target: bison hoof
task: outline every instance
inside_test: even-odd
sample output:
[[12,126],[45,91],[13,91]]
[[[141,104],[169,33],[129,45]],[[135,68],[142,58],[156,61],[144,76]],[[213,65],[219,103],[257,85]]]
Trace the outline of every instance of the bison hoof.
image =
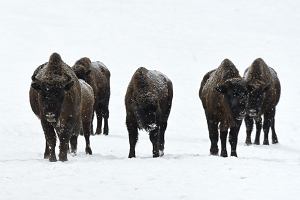
[[57,160],[56,156],[54,155],[55,156],[50,156],[49,159],[50,162],[56,162]]
[[263,145],[269,145],[269,141],[268,140],[264,140],[263,143]]
[[231,156],[236,157],[237,157],[237,153],[235,152],[231,152]]
[[59,158],[59,161],[64,162],[69,160],[66,158]]
[[251,145],[252,144],[251,139],[246,139],[245,143],[247,144],[245,145]]
[[159,150],[159,155],[161,158],[164,154],[164,151],[163,150]]
[[211,149],[210,152],[211,155],[217,156],[218,154],[218,149]]
[[73,157],[77,155],[77,154],[78,153],[74,152],[69,153],[72,155],[70,156],[74,156]]
[[155,158],[159,157],[159,153],[153,153],[153,158]]
[[44,153],[44,159],[49,159],[50,156],[49,153]]
[[109,131],[108,129],[104,129],[103,133],[104,135],[108,135]]
[[260,142],[256,140],[255,140],[254,144],[256,145],[260,145]]
[[222,150],[221,152],[221,156],[224,157],[228,157],[227,151],[226,150]]
[[136,157],[135,154],[135,152],[133,151],[131,151],[128,156],[128,158],[132,158]]
[[102,132],[103,131],[99,128],[97,128],[95,134],[96,135],[100,135]]
[[277,139],[272,139],[272,143],[275,144],[279,143],[278,142],[278,139],[276,138]]
[[72,149],[70,152],[70,154],[75,155],[77,154],[77,149]]
[[68,161],[67,156],[67,154],[63,153],[65,154],[59,154],[59,161],[65,162],[63,161]]
[[85,151],[86,153],[87,154],[92,155],[92,151],[90,147],[86,147]]

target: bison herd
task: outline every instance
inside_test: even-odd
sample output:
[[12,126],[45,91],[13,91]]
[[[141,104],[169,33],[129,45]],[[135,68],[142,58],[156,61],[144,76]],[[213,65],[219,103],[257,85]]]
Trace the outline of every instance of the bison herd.
[[[55,151],[57,136],[59,140],[59,152],[58,157],[60,161],[67,161],[67,153],[76,154],[77,148],[77,139],[79,134],[85,136],[86,146],[85,150],[87,154],[93,154],[90,145],[90,135],[99,134],[109,135],[109,129],[108,123],[109,113],[110,85],[110,72],[104,64],[98,61],[94,62],[86,57],[80,59],[71,67],[66,64],[58,53],[53,53],[47,62],[37,67],[33,74],[29,94],[32,111],[40,120],[46,141],[44,158],[53,162],[57,160]],[[217,68],[206,73],[201,82],[199,94],[205,113],[211,145],[210,155],[219,155],[218,141],[220,136],[221,144],[221,157],[228,157],[226,145],[228,133],[231,149],[230,156],[237,156],[237,149],[238,135],[243,118],[245,120],[247,137],[245,141],[247,145],[252,144],[251,135],[255,120],[256,128],[255,144],[260,144],[260,134],[263,127],[264,137],[263,144],[268,146],[269,142],[268,136],[270,127],[272,132],[272,143],[279,143],[275,130],[275,120],[276,106],[279,101],[281,89],[279,80],[274,69],[269,66],[259,57],[246,70],[242,78],[238,70],[230,60],[226,59]],[[153,146],[153,157],[164,156],[165,133],[168,119],[172,107],[173,87],[171,80],[161,72],[140,67],[133,75],[129,83],[125,97],[126,119],[130,147],[128,158],[135,157],[135,148],[138,138],[138,130],[142,129],[148,132]],[[94,113],[96,113],[97,124],[96,133],[93,132],[93,123]],[[102,132],[102,121],[104,121],[104,127]],[[262,115],[264,119],[262,124]]]

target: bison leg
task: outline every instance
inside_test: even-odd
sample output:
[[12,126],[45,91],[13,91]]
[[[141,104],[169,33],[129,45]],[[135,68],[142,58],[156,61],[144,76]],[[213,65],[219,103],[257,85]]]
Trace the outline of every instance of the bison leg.
[[246,130],[246,134],[247,134],[245,143],[248,145],[251,145],[252,144],[251,139],[251,135],[253,128],[253,118],[251,118],[251,117],[247,115],[245,118]]
[[44,155],[44,159],[49,159],[50,155],[49,145],[47,144],[47,140],[46,142]]
[[228,131],[226,130],[224,131],[220,131],[221,147],[221,156],[224,157],[228,157],[226,146]]
[[95,135],[95,133],[93,131],[93,123],[94,115],[94,111],[92,114],[92,118],[90,126],[92,127],[90,127],[91,131],[91,134],[89,135]]
[[94,134],[100,135],[102,132],[102,113],[100,105],[97,105],[96,110],[97,124],[96,133]]
[[231,156],[233,156],[237,157],[236,149],[238,140],[238,135],[240,127],[242,121],[237,121],[234,123],[238,124],[235,126],[230,128],[229,137],[229,142],[231,146]]
[[159,153],[160,139],[159,128],[156,128],[156,129],[150,132],[149,136],[153,146],[153,151],[152,151],[154,159],[155,157],[159,157]]
[[278,139],[277,135],[275,131],[275,118],[274,118],[271,123],[272,135],[272,142],[273,144],[277,144],[278,143]]
[[92,122],[91,121],[89,122],[83,122],[83,132],[85,139],[86,143],[86,147],[85,150],[86,154],[92,155],[92,151],[90,145],[90,136],[92,132],[91,125]]
[[214,120],[207,120],[208,122],[209,136],[211,143],[210,154],[213,155],[218,155],[218,150],[219,152],[218,145],[218,123],[213,121]]
[[71,153],[75,155],[76,155],[77,149],[77,144],[78,136],[74,135],[72,135],[70,139],[71,149]]
[[70,129],[72,129],[71,127],[67,126],[59,135],[60,144],[59,149],[60,149],[59,156],[59,161],[65,161],[69,160],[67,158],[68,147],[69,145],[70,135],[71,137]]
[[278,140],[277,135],[275,131],[275,113],[274,116],[271,122],[272,136],[272,143],[274,144],[278,143]]
[[[55,132],[53,128],[47,121],[41,120],[42,127],[45,135],[46,141],[46,146],[44,156],[44,158],[49,158],[50,163],[51,162],[55,162],[57,161],[55,153],[56,140],[56,136]],[[48,148],[48,152],[47,150]]]
[[127,117],[126,122],[127,127],[128,131],[130,147],[129,154],[128,158],[136,157],[135,154],[135,148],[138,138],[138,134],[137,125],[136,123],[131,121],[132,120]]
[[269,145],[269,141],[268,137],[269,131],[271,124],[272,119],[274,118],[274,114],[275,114],[274,110],[273,110],[270,112],[265,113],[264,118],[263,131],[264,129],[264,139],[263,144],[265,145]]
[[164,123],[163,122],[160,130],[159,141],[159,152],[160,156],[163,156],[164,155],[164,151],[165,137],[165,133],[167,126],[167,122]]
[[256,134],[254,144],[259,145],[260,143],[260,135],[262,127],[262,120],[261,116],[257,116],[259,117],[255,118],[256,128]]
[[104,135],[108,135],[109,131],[108,122],[109,115],[109,111],[107,106],[106,105],[104,110],[103,108],[102,116],[104,120],[104,129],[103,133]]

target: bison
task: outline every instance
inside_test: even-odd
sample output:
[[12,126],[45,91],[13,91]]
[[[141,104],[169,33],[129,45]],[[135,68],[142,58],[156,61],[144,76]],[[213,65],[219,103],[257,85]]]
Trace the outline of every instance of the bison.
[[46,143],[44,158],[49,158],[49,161],[53,162],[57,160],[55,152],[56,140],[56,135],[57,133],[60,143],[59,161],[67,161],[67,153],[69,149],[69,140],[71,144],[71,152],[76,154],[77,146],[77,138],[81,131],[83,132],[86,142],[86,153],[92,154],[89,138],[91,133],[94,99],[93,89],[86,83],[83,81],[79,81],[72,69],[66,64],[62,60],[60,55],[54,52],[50,57],[49,61],[44,64],[39,66],[34,72],[32,76],[32,81],[29,94],[31,107],[33,111],[39,118],[45,135]]
[[246,144],[252,144],[251,139],[251,133],[253,129],[253,119],[255,120],[256,126],[256,135],[254,143],[258,145],[260,144],[260,136],[262,125],[262,114],[264,117],[263,128],[264,134],[264,138],[263,145],[269,145],[268,134],[271,125],[272,135],[272,143],[278,143],[278,139],[275,130],[275,118],[276,106],[278,103],[280,98],[281,88],[279,80],[277,74],[274,69],[270,67],[265,63],[263,59],[257,58],[245,71],[244,76],[244,80],[246,81],[249,93],[249,97],[247,109],[247,113],[245,118],[246,130],[247,137],[246,138]]
[[99,62],[100,61],[92,62],[88,57],[84,57],[75,62],[72,68],[79,79],[82,79],[88,83],[93,88],[95,96],[95,100],[94,109],[96,113],[97,119],[97,123],[96,134],[101,134],[102,130],[102,119],[104,119],[104,127],[103,134],[107,136],[109,132],[108,121],[109,115],[109,111],[110,87],[110,72],[103,63]]
[[153,146],[153,157],[163,156],[164,152],[164,147],[165,141],[164,137],[167,126],[167,121],[171,110],[173,94],[173,85],[169,78],[160,72],[153,70],[149,70],[143,67],[139,67],[135,72],[128,86],[125,98],[126,112],[126,123],[128,131],[130,147],[129,158],[135,157],[135,148],[138,138],[138,129],[142,129],[148,132]]
[[227,140],[228,130],[230,127],[229,136],[229,140],[231,147],[231,156],[237,156],[236,149],[239,130],[243,119],[246,113],[247,93],[247,89],[246,84],[239,74],[239,72],[233,63],[229,60],[225,59],[218,68],[207,73],[202,80],[199,92],[199,96],[202,102],[208,124],[209,136],[211,143],[210,151],[211,155],[218,155],[218,138],[219,136],[218,129],[220,130],[221,148],[221,157],[227,157],[226,140]]

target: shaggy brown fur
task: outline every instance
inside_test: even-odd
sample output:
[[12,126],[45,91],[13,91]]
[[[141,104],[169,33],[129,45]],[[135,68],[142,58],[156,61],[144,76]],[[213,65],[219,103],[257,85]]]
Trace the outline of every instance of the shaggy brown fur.
[[277,74],[273,68],[267,66],[267,64],[261,58],[257,58],[252,64],[249,68],[247,68],[244,74],[244,80],[247,82],[249,94],[249,100],[247,110],[247,116],[245,117],[246,129],[247,135],[246,144],[251,144],[251,133],[253,129],[253,118],[256,123],[256,131],[255,144],[260,144],[260,134],[262,126],[262,120],[261,116],[264,115],[264,121],[263,125],[264,135],[264,139],[263,144],[268,145],[269,143],[268,136],[270,125],[272,130],[272,143],[278,143],[278,139],[275,130],[275,118],[276,106],[278,103],[280,98],[281,88],[279,80]]
[[104,119],[104,127],[103,134],[108,135],[109,130],[108,123],[109,114],[109,110],[108,105],[109,107],[110,91],[110,73],[104,64],[98,61],[92,63],[89,58],[85,57],[80,59],[76,62],[72,68],[76,74],[78,78],[86,81],[93,88],[95,96],[95,102],[94,109],[96,113],[97,119],[97,123],[96,134],[101,134],[102,130],[102,119]]
[[220,129],[221,147],[221,156],[227,157],[226,142],[229,127],[230,129],[230,133],[229,141],[231,145],[231,156],[237,156],[236,149],[238,134],[242,120],[245,114],[246,99],[247,93],[245,83],[240,76],[238,71],[234,65],[229,59],[225,59],[218,68],[207,73],[204,77],[201,83],[199,94],[206,115],[211,143],[210,153],[213,155],[218,155],[218,136],[219,138],[218,128]]
[[38,67],[33,74],[32,81],[29,94],[31,107],[33,111],[40,119],[46,140],[46,146],[44,156],[44,158],[49,158],[50,161],[56,161],[55,149],[56,143],[56,132],[60,141],[60,146],[59,161],[66,161],[67,159],[68,144],[71,138],[71,149],[75,154],[77,146],[77,137],[83,124],[83,132],[87,141],[86,152],[92,154],[89,144],[89,138],[90,132],[87,126],[87,122],[91,125],[92,121],[90,112],[88,106],[93,106],[93,102],[94,102],[92,89],[88,86],[79,83],[78,79],[72,69],[66,64],[62,60],[59,54],[53,52],[48,62]]
[[128,158],[135,157],[135,148],[138,137],[138,129],[143,129],[149,132],[150,138],[153,145],[153,157],[163,156],[164,144],[165,143],[164,136],[167,125],[167,121],[171,110],[173,94],[173,89],[172,82],[163,74],[157,71],[148,70],[142,67],[136,70],[129,84],[125,97],[126,113],[126,122],[129,135],[130,149]]

